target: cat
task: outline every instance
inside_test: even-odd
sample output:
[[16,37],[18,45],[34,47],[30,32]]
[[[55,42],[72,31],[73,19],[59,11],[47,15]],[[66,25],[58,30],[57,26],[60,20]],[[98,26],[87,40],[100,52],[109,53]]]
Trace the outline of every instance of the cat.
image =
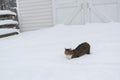
[[86,54],[90,54],[90,44],[86,42],[83,43],[79,45],[79,46],[72,50],[70,47],[70,49],[66,49],[65,47],[65,54],[68,59],[76,58]]

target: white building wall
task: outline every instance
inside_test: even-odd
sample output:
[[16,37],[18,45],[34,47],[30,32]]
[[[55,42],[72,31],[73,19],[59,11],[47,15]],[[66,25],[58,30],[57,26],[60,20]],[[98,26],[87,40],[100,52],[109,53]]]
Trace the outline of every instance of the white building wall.
[[52,11],[53,13],[52,6],[52,0],[18,0],[19,18],[21,32],[22,31],[36,30],[42,28],[53,26],[53,15]]
[[55,17],[54,20],[55,18],[55,23],[58,24],[62,23],[63,24],[70,24],[68,25],[74,24],[72,25],[79,24],[77,25],[81,24],[84,24],[88,22],[91,23],[109,22],[113,21],[116,22],[120,19],[120,4],[118,7],[118,2],[120,2],[120,0],[54,0],[54,4],[55,6],[54,8],[55,12],[54,10],[55,14],[54,12]]
[[120,0],[118,0],[118,20],[120,23]]
[[116,21],[114,22],[120,21],[120,0],[17,0],[18,2],[18,8],[19,16],[20,28],[22,31],[37,30],[37,29],[49,27],[54,25],[55,24],[75,24],[84,24],[88,22],[92,23],[97,22],[105,22]]

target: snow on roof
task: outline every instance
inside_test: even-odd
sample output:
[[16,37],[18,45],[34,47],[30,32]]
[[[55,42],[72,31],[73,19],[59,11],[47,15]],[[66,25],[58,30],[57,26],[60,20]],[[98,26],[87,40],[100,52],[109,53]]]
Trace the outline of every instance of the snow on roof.
[[0,25],[4,25],[11,24],[18,24],[18,22],[14,20],[0,20]]
[[10,33],[14,32],[18,32],[19,34],[19,30],[18,29],[10,28],[12,29],[9,28],[7,29],[0,29],[0,35]]
[[0,15],[16,15],[16,13],[9,10],[0,10]]

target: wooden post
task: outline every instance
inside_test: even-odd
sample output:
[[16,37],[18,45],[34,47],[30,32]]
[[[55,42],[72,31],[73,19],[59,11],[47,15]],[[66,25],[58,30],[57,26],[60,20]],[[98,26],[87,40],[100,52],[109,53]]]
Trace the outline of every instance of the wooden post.
[[13,33],[9,33],[0,35],[0,38],[2,38],[14,35],[18,34],[18,32],[11,32]]

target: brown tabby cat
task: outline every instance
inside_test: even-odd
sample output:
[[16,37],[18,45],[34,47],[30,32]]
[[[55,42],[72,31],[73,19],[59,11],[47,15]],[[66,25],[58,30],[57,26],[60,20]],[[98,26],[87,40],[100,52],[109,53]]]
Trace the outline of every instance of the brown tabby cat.
[[86,42],[85,42],[81,44],[76,48],[72,50],[71,48],[69,49],[65,49],[65,54],[68,59],[76,58],[81,56],[85,54],[90,54],[90,45]]

